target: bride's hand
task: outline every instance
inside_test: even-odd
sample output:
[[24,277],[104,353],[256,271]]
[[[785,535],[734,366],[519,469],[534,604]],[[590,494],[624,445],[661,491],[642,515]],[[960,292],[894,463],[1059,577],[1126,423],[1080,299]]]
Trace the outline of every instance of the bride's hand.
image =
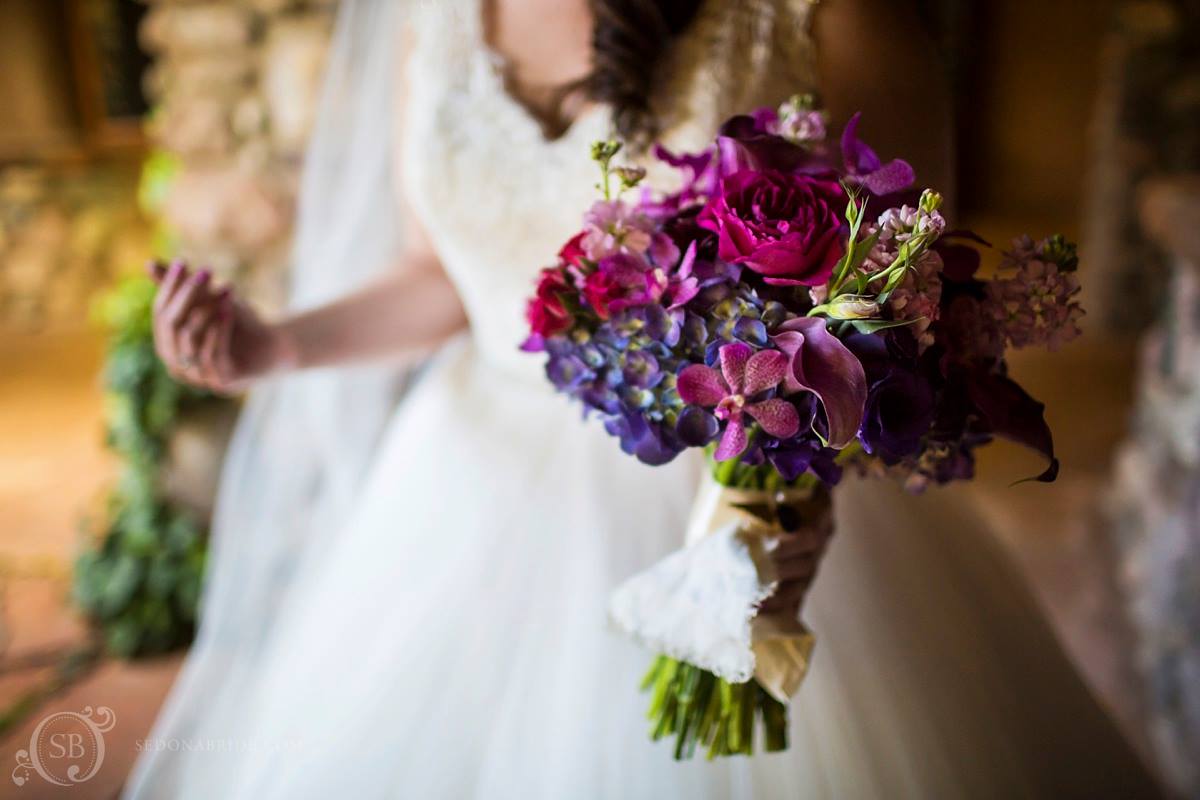
[[168,266],[153,264],[148,268],[151,276],[159,286],[153,309],[153,329],[156,351],[173,377],[183,382],[219,393],[234,393],[242,390],[254,379],[287,366],[292,348],[280,329],[262,322],[250,307],[238,300],[229,288],[216,289],[207,270],[193,272],[178,261]]
[[780,582],[775,592],[760,604],[760,613],[785,612],[798,618],[806,594],[812,583],[829,539],[834,533],[833,510],[829,508],[817,519],[779,537],[769,554],[778,574]]

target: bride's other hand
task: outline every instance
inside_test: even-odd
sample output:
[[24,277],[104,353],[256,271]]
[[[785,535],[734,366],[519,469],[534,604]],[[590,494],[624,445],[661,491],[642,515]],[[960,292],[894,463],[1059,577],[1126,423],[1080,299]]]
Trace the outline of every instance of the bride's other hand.
[[782,611],[798,618],[808,590],[815,578],[818,566],[834,530],[832,508],[812,522],[779,537],[769,552],[780,581],[776,591],[760,604],[760,613],[768,614]]
[[286,366],[290,349],[282,331],[261,321],[251,308],[236,298],[229,287],[218,289],[213,286],[211,274],[207,270],[193,271],[176,261],[169,266],[151,264],[149,273],[159,286],[153,309],[153,329],[156,351],[173,377],[191,385],[225,394],[241,391],[256,378]]

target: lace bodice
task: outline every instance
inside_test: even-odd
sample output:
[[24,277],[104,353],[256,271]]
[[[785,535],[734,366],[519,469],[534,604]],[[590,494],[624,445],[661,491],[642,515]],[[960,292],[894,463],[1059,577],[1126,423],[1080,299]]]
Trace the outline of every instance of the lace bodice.
[[[560,137],[548,141],[536,119],[506,91],[496,60],[483,39],[480,0],[422,4],[412,15],[412,49],[406,66],[407,100],[402,113],[401,187],[407,204],[424,225],[466,307],[476,345],[484,357],[517,373],[539,377],[540,364],[516,349],[526,334],[522,310],[535,275],[579,227],[583,211],[596,199],[594,164],[589,160],[589,144],[610,134],[610,113],[603,105],[590,108]],[[808,22],[814,0],[707,0],[689,29],[669,52],[651,103],[663,127],[662,142],[674,150],[694,150],[704,146],[725,117],[760,105],[777,103],[794,92],[812,90],[813,74]],[[652,172],[655,182],[670,178]]]

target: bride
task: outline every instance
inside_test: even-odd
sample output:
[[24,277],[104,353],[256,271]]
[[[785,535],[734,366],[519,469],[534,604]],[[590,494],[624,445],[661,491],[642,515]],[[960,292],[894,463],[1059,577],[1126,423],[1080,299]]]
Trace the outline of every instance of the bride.
[[[861,108],[876,141],[914,161],[925,183],[949,188],[946,104],[927,43],[903,3],[875,0],[539,0],[344,0],[321,113],[306,169],[292,279],[292,313],[268,324],[201,271],[159,269],[155,329],[159,353],[178,378],[228,393],[254,384],[223,475],[199,637],[126,789],[129,798],[911,798],[1131,798],[1156,796],[1154,785],[1065,657],[1022,583],[979,520],[952,490],[914,500],[888,487],[847,482],[837,493],[837,534],[821,564],[821,579],[805,599],[825,537],[811,530],[778,566],[789,579],[773,602],[803,612],[819,640],[809,675],[792,707],[791,747],[786,753],[680,763],[648,739],[638,682],[651,656],[606,628],[606,595],[617,583],[679,546],[698,471],[691,461],[650,470],[630,458],[548,386],[537,359],[520,354],[522,304],[536,271],[574,231],[593,196],[589,143],[617,132],[637,155],[651,139],[685,150],[702,147],[725,116],[819,87],[836,121]],[[399,401],[404,366],[424,359]]]

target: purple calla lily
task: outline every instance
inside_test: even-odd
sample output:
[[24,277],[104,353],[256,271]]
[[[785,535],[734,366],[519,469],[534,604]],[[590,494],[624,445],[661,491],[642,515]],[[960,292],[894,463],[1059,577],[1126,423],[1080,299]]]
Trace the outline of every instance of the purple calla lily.
[[[981,259],[979,251],[974,245],[990,248],[991,244],[973,232],[966,230],[953,230],[944,232],[933,246],[934,251],[943,259],[943,279],[964,283],[972,280],[979,268]],[[960,239],[970,243],[960,243]]]
[[977,407],[989,432],[1034,450],[1047,458],[1048,464],[1045,470],[1033,479],[1040,482],[1053,482],[1058,475],[1059,462],[1055,455],[1052,435],[1044,417],[1044,404],[1035,400],[1013,381],[1005,376],[984,370],[973,370],[967,377],[967,389],[970,399]]
[[823,405],[828,423],[828,446],[840,449],[849,444],[858,433],[863,417],[867,396],[867,383],[863,366],[850,350],[826,328],[825,320],[817,317],[795,318],[783,323],[771,338],[788,359],[788,370],[782,382],[786,392],[806,390],[814,393]]

